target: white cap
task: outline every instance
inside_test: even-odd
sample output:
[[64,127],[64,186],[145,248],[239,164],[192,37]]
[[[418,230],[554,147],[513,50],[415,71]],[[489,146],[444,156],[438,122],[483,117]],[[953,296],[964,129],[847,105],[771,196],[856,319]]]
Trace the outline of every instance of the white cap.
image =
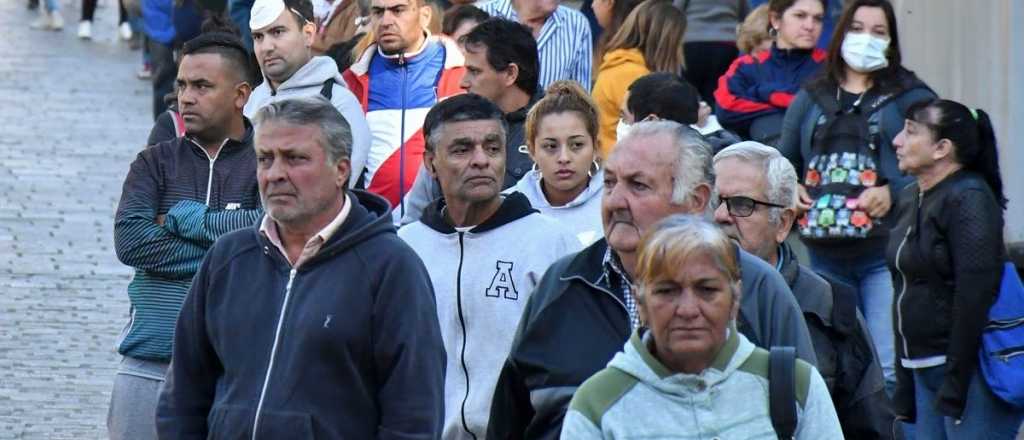
[[282,13],[286,10],[283,0],[255,0],[251,9],[249,25],[251,30],[255,30],[263,28],[271,24],[280,17]]

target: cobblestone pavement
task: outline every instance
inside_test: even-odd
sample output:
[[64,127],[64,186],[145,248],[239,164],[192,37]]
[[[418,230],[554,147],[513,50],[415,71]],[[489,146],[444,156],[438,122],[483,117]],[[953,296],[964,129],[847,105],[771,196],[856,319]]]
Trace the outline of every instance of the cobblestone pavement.
[[148,83],[134,77],[141,56],[116,39],[116,0],[102,0],[93,27],[94,41],[77,40],[78,1],[63,0],[62,12],[67,24],[63,32],[32,30],[27,27],[36,14],[27,10],[25,0],[0,0],[0,26],[5,35],[0,41],[0,439],[105,439],[105,417],[113,375],[118,359],[112,346],[126,318],[128,306],[125,290],[131,271],[116,260],[112,246],[112,217],[130,161],[144,143],[150,124]]

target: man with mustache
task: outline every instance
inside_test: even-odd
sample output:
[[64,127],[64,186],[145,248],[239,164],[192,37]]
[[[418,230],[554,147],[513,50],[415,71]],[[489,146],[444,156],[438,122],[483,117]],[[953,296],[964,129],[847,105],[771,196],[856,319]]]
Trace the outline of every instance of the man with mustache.
[[506,157],[505,147],[507,126],[502,109],[479,95],[465,94],[441,102],[427,114],[424,125],[427,145],[424,161],[429,174],[439,182],[443,197],[428,205],[419,221],[403,227],[398,234],[426,261],[437,298],[437,311],[448,357],[445,385],[445,418],[443,439],[484,439],[495,381],[509,351],[522,311],[542,274],[557,259],[581,248],[574,235],[554,220],[538,213],[521,193],[501,194]]
[[[487,439],[557,439],[569,401],[578,386],[606,365],[640,324],[636,304],[630,292],[640,238],[649,227],[671,214],[707,214],[712,192],[713,178],[710,147],[695,130],[673,121],[636,122],[606,161],[602,214],[605,238],[576,254],[568,256],[551,265],[527,304],[510,353],[497,382]],[[797,356],[813,364],[816,360],[808,331],[795,299],[779,273],[758,258],[737,248],[742,272],[742,292],[737,328],[759,347],[795,346]]]
[[254,52],[265,80],[254,89],[245,109],[246,116],[251,117],[260,109],[270,103],[285,99],[319,94],[329,100],[335,106],[350,125],[353,137],[352,154],[352,175],[349,186],[354,186],[365,165],[370,146],[370,132],[360,104],[348,89],[333,59],[326,56],[312,56],[311,48],[317,31],[317,25],[313,23],[313,7],[310,0],[258,0],[252,7],[249,24],[252,34]]
[[212,248],[196,276],[176,326],[174,356],[156,415],[160,437],[166,439],[436,439],[441,433],[445,358],[430,281],[420,258],[395,235],[386,200],[364,191],[348,190],[352,136],[347,123],[333,105],[318,95],[273,102],[256,113],[255,153],[260,197],[267,213],[259,224],[223,236]]
[[777,149],[752,141],[733,144],[714,156],[715,188],[720,200],[714,216],[716,222],[747,251],[766,261],[781,273],[797,299],[810,332],[818,361],[818,368],[825,380],[839,416],[845,437],[859,439],[887,439],[892,437],[893,407],[885,392],[881,367],[863,317],[857,308],[857,296],[851,285],[834,280],[827,280],[799,262],[794,252],[785,241],[796,217],[797,175],[792,165]]
[[357,178],[360,186],[385,198],[393,205],[396,225],[406,212],[403,198],[413,186],[423,159],[424,143],[422,128],[424,117],[433,105],[439,101],[462,92],[459,85],[465,70],[463,56],[456,43],[446,37],[432,36],[427,30],[432,12],[425,0],[370,0],[370,28],[375,40],[343,74],[345,81],[361,103],[373,136],[364,171]]
[[115,377],[108,417],[108,434],[111,439],[156,439],[154,419],[158,393],[170,361],[174,324],[192,280],[210,246],[221,234],[254,224],[261,214],[256,177],[256,164],[252,141],[252,126],[241,112],[251,92],[248,54],[238,37],[223,33],[207,33],[184,44],[177,76],[177,97],[185,126],[186,136],[159,143],[140,152],[128,172],[115,218],[114,239],[118,260],[136,270],[127,290],[131,305],[130,321],[119,339],[117,350],[123,357]]

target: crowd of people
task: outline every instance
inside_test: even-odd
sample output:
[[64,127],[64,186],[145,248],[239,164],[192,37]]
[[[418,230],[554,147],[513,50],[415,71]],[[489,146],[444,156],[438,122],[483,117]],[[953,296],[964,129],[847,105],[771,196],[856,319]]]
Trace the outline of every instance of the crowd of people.
[[[897,16],[888,0],[784,0],[756,1],[586,0],[579,10],[552,0],[268,0],[140,0],[153,69],[153,129],[126,176],[115,220],[116,257],[136,271],[127,289],[132,317],[117,342],[121,358],[107,419],[110,439],[301,438],[460,439],[657,438],[936,439],[1013,438],[1024,419],[1021,403],[996,397],[979,368],[979,347],[1007,260],[1002,233],[1005,200],[991,121],[985,112],[940,97],[901,62]],[[41,6],[50,28],[58,15]]]

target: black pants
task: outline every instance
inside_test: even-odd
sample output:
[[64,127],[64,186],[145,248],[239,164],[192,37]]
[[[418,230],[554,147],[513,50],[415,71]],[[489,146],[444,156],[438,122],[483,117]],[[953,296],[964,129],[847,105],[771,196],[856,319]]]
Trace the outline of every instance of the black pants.
[[177,66],[174,59],[174,50],[172,46],[155,41],[147,37],[147,46],[150,52],[152,69],[153,103],[153,116],[154,120],[163,112],[168,108],[164,100],[165,96],[174,90],[174,84],[177,73]]
[[713,95],[720,77],[725,74],[732,62],[737,58],[739,53],[735,43],[729,42],[692,42],[684,44],[685,60],[686,64],[685,77],[699,92],[703,100],[711,105],[715,103]]
[[97,0],[82,0],[81,5],[82,6],[81,13],[81,21],[93,21],[94,16],[97,5]]

